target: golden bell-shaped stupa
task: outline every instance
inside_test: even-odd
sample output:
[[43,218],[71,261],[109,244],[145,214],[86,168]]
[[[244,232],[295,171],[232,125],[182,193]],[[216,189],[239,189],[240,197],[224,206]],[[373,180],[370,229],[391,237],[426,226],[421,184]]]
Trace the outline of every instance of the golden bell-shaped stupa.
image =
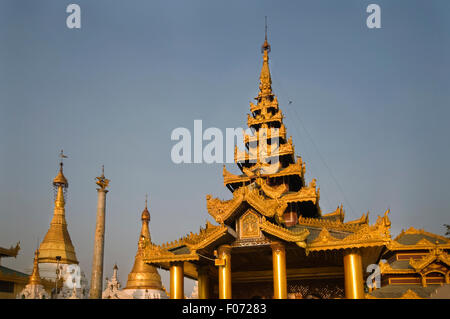
[[[162,285],[161,278],[155,266],[144,263],[142,257],[141,253],[142,245],[138,243],[138,251],[136,255],[134,265],[131,271],[128,276],[127,284],[125,289],[150,289],[163,290]],[[143,211],[141,216],[142,224],[140,235],[139,243],[146,242],[151,242],[151,239],[149,229],[150,214],[147,207],[147,199],[146,201],[145,208]]]
[[60,262],[64,264],[78,264],[75,252],[67,227],[67,223],[65,217],[65,204],[64,193],[68,186],[67,180],[63,173],[63,164],[61,161],[60,165],[60,169],[57,175],[53,181],[53,184],[56,189],[56,196],[53,217],[48,230],[39,248],[39,263],[57,263],[57,256],[61,257]]

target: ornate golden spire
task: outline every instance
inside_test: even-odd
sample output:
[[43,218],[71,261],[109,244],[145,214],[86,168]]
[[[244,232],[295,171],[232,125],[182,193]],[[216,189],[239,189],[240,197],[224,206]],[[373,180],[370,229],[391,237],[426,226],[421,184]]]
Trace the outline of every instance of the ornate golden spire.
[[269,66],[269,57],[268,53],[271,51],[271,47],[267,39],[267,18],[266,16],[265,31],[265,40],[263,44],[261,49],[263,54],[263,64],[260,76],[260,83],[259,87],[260,91],[256,99],[260,102],[262,98],[271,98],[273,95],[271,85],[272,84],[270,71]]
[[162,285],[161,278],[155,266],[144,263],[142,257],[143,249],[146,241],[151,243],[151,239],[149,229],[150,214],[147,207],[147,197],[146,195],[145,207],[141,215],[142,224],[138,246],[138,251],[135,257],[135,262],[132,271],[129,273],[128,278],[127,285],[125,289],[155,289],[162,290]]
[[34,262],[33,269],[32,273],[29,279],[29,284],[32,285],[37,285],[41,284],[41,280],[39,272],[38,259],[39,255],[39,251],[38,248],[35,252]]
[[53,218],[50,224],[50,227],[39,248],[40,253],[39,258],[39,263],[57,263],[56,257],[60,255],[62,264],[78,264],[78,262],[75,254],[75,250],[68,232],[66,219],[65,218],[65,193],[68,187],[68,182],[63,173],[63,166],[62,159],[66,157],[61,150],[60,158],[61,156],[60,169],[57,175],[53,181],[53,185],[56,190],[56,194]]

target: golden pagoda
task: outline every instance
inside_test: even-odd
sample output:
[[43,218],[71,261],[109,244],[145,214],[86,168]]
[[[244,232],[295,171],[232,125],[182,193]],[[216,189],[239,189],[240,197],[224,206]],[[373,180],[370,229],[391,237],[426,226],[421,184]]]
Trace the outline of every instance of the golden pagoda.
[[142,225],[138,245],[138,251],[135,257],[135,261],[132,269],[128,276],[127,286],[123,290],[143,290],[152,291],[156,290],[159,293],[165,295],[162,286],[161,278],[155,266],[144,263],[142,256],[143,242],[151,242],[151,238],[149,229],[150,215],[147,205],[147,197],[145,203],[145,207],[141,215]]
[[[45,236],[39,248],[39,263],[57,263],[57,257],[60,258],[60,263],[65,264],[78,264],[78,261],[75,252],[67,227],[67,223],[65,217],[65,196],[68,186],[68,182],[63,173],[63,164],[61,160],[59,172],[52,182],[56,192],[54,212],[50,227]],[[62,153],[61,157],[65,156]]]
[[33,270],[31,275],[29,279],[29,284],[32,285],[39,285],[41,284],[41,280],[39,272],[38,258],[39,256],[39,250],[36,250],[33,264]]
[[170,298],[184,298],[182,278],[187,277],[198,281],[199,299],[214,298],[228,299],[233,298],[365,298],[364,275],[368,265],[377,263],[383,250],[390,240],[390,222],[387,211],[370,226],[367,213],[356,220],[344,223],[345,213],[341,205],[333,212],[323,215],[319,206],[320,192],[314,179],[307,184],[305,180],[305,165],[300,157],[296,159],[294,145],[291,137],[287,138],[282,112],[272,88],[272,83],[269,65],[269,54],[271,47],[267,41],[267,30],[262,48],[263,60],[256,104],[250,103],[251,115],[247,115],[247,124],[252,133],[244,135],[245,150],[235,149],[235,161],[242,174],[236,175],[223,168],[224,185],[232,192],[232,199],[224,200],[207,195],[206,204],[208,212],[218,224],[209,223],[196,234],[192,233],[170,243],[155,245],[148,240],[142,241],[143,261],[170,271]]
[[[50,294],[46,291],[51,289],[49,286],[49,282],[41,279],[39,272],[39,263],[38,265],[39,250],[36,250],[34,256],[33,269],[32,273],[29,278],[28,284],[24,288],[18,295],[17,298],[26,299],[46,299],[50,298]],[[44,285],[45,282],[45,287]]]

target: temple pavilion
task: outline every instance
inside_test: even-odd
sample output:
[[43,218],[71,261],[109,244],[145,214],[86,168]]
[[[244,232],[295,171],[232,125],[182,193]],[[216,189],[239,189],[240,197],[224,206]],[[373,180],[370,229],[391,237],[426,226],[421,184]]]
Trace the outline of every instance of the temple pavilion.
[[184,276],[198,281],[198,298],[274,298],[278,299],[314,297],[327,298],[365,298],[364,278],[366,266],[378,263],[390,240],[390,222],[387,211],[370,226],[367,214],[354,221],[344,221],[344,211],[342,206],[327,214],[322,214],[319,204],[320,192],[314,179],[308,183],[305,179],[305,164],[300,157],[296,157],[292,137],[287,138],[286,128],[282,121],[284,117],[272,88],[269,60],[270,46],[266,37],[262,47],[263,61],[260,75],[259,92],[255,103],[251,103],[247,123],[253,134],[244,134],[245,150],[235,149],[235,161],[242,174],[235,175],[223,168],[224,185],[231,191],[231,199],[225,200],[206,195],[207,212],[213,217],[217,224],[208,223],[197,233],[192,233],[178,240],[160,245],[153,244],[150,240],[142,241],[141,253],[143,261],[170,271],[170,298],[184,298]]

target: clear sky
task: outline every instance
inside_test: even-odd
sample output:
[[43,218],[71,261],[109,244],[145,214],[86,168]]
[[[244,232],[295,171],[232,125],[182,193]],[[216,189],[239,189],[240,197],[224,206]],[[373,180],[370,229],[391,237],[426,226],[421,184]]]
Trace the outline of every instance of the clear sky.
[[[62,148],[68,156],[64,171],[70,185],[66,210],[69,231],[81,266],[90,281],[96,212],[96,187],[94,179],[105,164],[105,174],[111,181],[107,201],[105,252],[105,276],[110,276],[116,261],[123,286],[134,261],[145,195],[149,194],[152,240],[159,244],[198,230],[210,218],[206,210],[206,193],[226,199],[231,196],[223,185],[221,164],[173,164],[170,157],[172,130],[178,127],[193,129],[194,119],[203,119],[203,127],[245,127],[250,99],[257,95],[259,74],[262,62],[260,48],[264,39],[264,16],[268,16],[271,67],[274,91],[278,96],[289,135],[293,136],[296,153],[306,161],[307,179],[316,178],[321,192],[322,213],[330,212],[343,203],[347,220],[356,219],[369,210],[371,223],[389,207],[393,235],[412,226],[444,235],[444,223],[450,223],[450,149],[449,145],[450,127],[450,5],[450,1],[384,1],[380,0],[314,1],[101,1],[73,0],[33,1],[3,0],[0,5],[0,246],[8,247],[20,240],[22,249],[16,260],[3,259],[3,265],[30,272],[34,250],[47,231],[53,213],[53,195],[51,182],[58,170],[58,153]],[[78,30],[66,28],[66,6],[75,2],[81,6],[82,27]],[[366,8],[371,2],[381,6],[381,29],[367,29]],[[237,168],[229,163],[228,170],[238,172]],[[168,288],[168,276],[163,274],[164,283]]]

